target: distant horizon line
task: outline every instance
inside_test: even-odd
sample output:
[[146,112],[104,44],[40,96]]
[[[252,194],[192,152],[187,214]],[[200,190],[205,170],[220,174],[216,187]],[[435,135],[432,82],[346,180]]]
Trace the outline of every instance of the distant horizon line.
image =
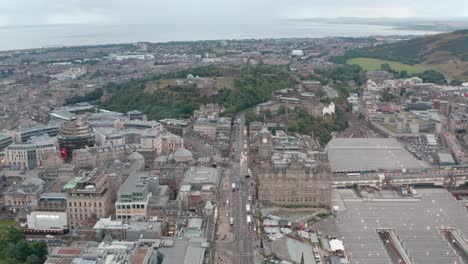
[[[257,23],[261,24],[270,22],[281,21],[295,21],[318,20],[340,20],[344,19],[367,20],[376,20],[385,19],[383,20],[405,21],[412,20],[412,22],[443,22],[464,21],[468,22],[468,16],[446,17],[381,17],[383,16],[375,17],[343,16],[331,17],[320,17],[299,17],[268,19],[263,19],[248,21],[241,23],[232,21],[230,22],[222,22],[217,24],[226,25],[257,24]],[[32,24],[0,25],[0,28],[19,28],[57,26],[89,25],[111,26],[128,25],[144,25],[167,24],[171,24],[175,21],[152,21],[147,23],[139,22],[118,23],[112,22],[98,22],[100,23],[92,22],[70,23],[48,23]],[[195,22],[187,21],[177,21],[177,24],[181,25],[185,25],[209,24],[214,22],[206,21]]]

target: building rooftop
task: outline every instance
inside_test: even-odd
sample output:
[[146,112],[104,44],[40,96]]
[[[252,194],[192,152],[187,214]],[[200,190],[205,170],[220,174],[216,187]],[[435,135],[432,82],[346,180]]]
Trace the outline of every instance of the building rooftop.
[[18,129],[19,132],[24,133],[35,131],[52,129],[54,130],[58,130],[59,128],[59,124],[57,123],[51,122],[45,125],[39,124],[38,124],[26,126],[20,126]]
[[123,229],[123,221],[119,220],[111,220],[110,216],[109,218],[100,218],[96,223],[93,228],[94,229],[119,229],[117,230]]
[[220,180],[220,174],[218,169],[209,167],[191,167],[190,169],[186,171],[184,177],[183,184],[211,184],[218,185]]
[[67,190],[70,189],[74,189],[78,183],[79,182],[84,178],[82,177],[75,177],[72,179],[64,185],[63,189]]
[[188,120],[182,119],[161,119],[160,122],[167,125],[181,126],[183,127],[188,126],[189,123]]
[[50,137],[47,133],[43,133],[45,134],[39,135],[31,136],[28,142],[38,144],[48,143],[53,142],[56,140],[55,137]]
[[28,195],[35,195],[42,191],[42,186],[35,185],[29,184],[30,185],[25,185],[19,184],[21,185],[15,185],[7,188],[3,193],[5,195],[21,194]]
[[43,199],[66,199],[68,196],[68,194],[64,193],[60,193],[50,192],[48,193],[43,193],[40,198]]
[[198,229],[196,230],[201,230],[203,223],[203,219],[199,218],[191,218],[188,220],[188,224],[187,227],[189,228]]
[[173,158],[174,156],[175,161],[180,162],[188,162],[193,160],[193,156],[192,152],[191,152],[185,148],[180,148],[175,152]]
[[6,133],[4,133],[0,132],[0,140],[8,139],[12,139],[12,136]]
[[202,238],[192,238],[188,239],[180,239],[174,240],[174,243],[172,247],[162,247],[157,250],[164,256],[162,264],[172,264],[176,263],[187,264],[202,264],[204,260],[205,251],[207,246],[206,240]]
[[452,155],[449,153],[444,153],[440,152],[438,153],[439,163],[442,165],[450,165],[455,164],[455,160],[454,160]]
[[299,241],[286,236],[282,236],[271,243],[271,250],[275,252],[280,258],[290,261],[294,263],[301,263],[302,254],[304,257],[304,264],[314,264],[316,263],[314,254],[312,249],[312,245],[308,243],[302,242]]
[[123,136],[123,135],[122,131],[119,130],[112,127],[93,127],[94,131],[100,134],[107,136],[116,135]]
[[69,120],[77,115],[65,109],[61,109],[59,110],[53,111],[50,115],[58,119],[65,120]]
[[420,169],[429,168],[429,165],[411,155],[396,139],[392,138],[333,138],[328,144],[326,148],[331,168],[333,172],[371,171],[378,170],[391,170],[414,169]]
[[130,110],[132,111],[128,111],[127,114],[132,115],[139,115],[144,114],[140,111],[136,110]]
[[459,233],[465,240],[468,236],[468,227],[467,223],[468,215],[467,211],[446,189],[417,189],[418,196],[412,197],[403,197],[391,191],[384,191],[366,195],[367,197],[361,198],[352,189],[339,189],[334,195],[333,204],[339,206],[339,211],[334,221],[338,231],[337,238],[344,241],[344,247],[350,259],[350,263],[362,263],[385,264],[392,263],[382,240],[377,231],[382,230],[392,230],[398,237],[400,243],[414,263],[464,263],[455,253],[454,249],[442,234],[442,230],[450,228]]
[[[118,192],[119,192],[119,196],[122,193],[127,193],[131,194],[140,193],[146,193],[148,188],[147,182],[146,178],[147,179],[151,177],[149,173],[141,172],[137,172],[131,174],[120,188]],[[142,197],[143,199],[146,197]]]
[[[129,222],[126,226],[128,232],[134,232],[138,234],[138,238],[143,239],[155,239],[154,234],[160,234],[162,229],[162,225],[161,222],[151,221],[147,221],[149,222]],[[131,236],[130,234],[127,235]]]

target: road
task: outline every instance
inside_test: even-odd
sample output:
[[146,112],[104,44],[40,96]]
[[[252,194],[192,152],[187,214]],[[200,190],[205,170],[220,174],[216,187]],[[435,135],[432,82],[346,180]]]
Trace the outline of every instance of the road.
[[254,214],[254,206],[248,200],[249,195],[250,195],[253,182],[252,178],[246,178],[245,174],[247,171],[247,157],[242,154],[246,154],[244,148],[244,139],[248,139],[244,136],[245,122],[244,115],[240,113],[237,117],[239,121],[233,128],[231,136],[234,157],[231,162],[232,170],[231,179],[231,183],[235,183],[239,190],[231,191],[231,211],[230,215],[234,218],[234,223],[231,227],[235,237],[234,244],[235,242],[235,263],[244,264],[254,264],[253,256],[254,246],[254,235],[253,226],[256,222],[252,214],[252,222],[253,220],[252,226],[249,227],[247,220],[246,204],[250,204],[252,212]]

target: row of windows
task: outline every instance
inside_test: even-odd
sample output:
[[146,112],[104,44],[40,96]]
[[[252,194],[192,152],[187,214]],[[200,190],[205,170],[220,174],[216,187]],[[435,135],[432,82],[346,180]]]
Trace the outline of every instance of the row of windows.
[[326,201],[325,196],[321,195],[323,196],[318,197],[314,196],[310,197],[303,197],[299,198],[299,197],[292,198],[286,197],[288,198],[282,197],[275,197],[272,199],[267,199],[264,201],[269,202],[271,201],[276,202],[318,202],[316,201],[324,202]]
[[26,205],[26,202],[24,201],[18,201],[14,200],[14,201],[9,200],[7,203],[7,205]]
[[[308,194],[314,194],[312,195],[320,194],[324,194],[328,192],[326,191],[318,190],[314,189],[298,190],[289,191],[282,189],[266,189],[263,191],[276,194],[289,195],[296,195],[297,193]],[[261,189],[260,191],[262,191]]]
[[[94,217],[94,215],[82,214],[68,214],[70,215],[70,219],[83,220],[85,220],[89,218]],[[96,217],[103,217],[102,215],[102,211],[100,210],[99,209],[96,213]]]
[[130,219],[131,217],[131,215],[117,215],[116,218],[119,219]]
[[[81,209],[83,208],[76,209],[78,208],[74,208],[74,211],[75,212],[86,212],[84,213],[88,212],[88,208],[85,208]],[[91,208],[90,207],[89,212],[94,212],[101,211],[101,209],[98,210],[93,208]],[[73,210],[71,207],[69,210],[71,213]]]
[[145,205],[143,204],[139,204],[125,205],[121,205],[117,204],[116,207],[118,209],[144,209],[145,207]]
[[[80,202],[69,202],[69,207],[77,206],[82,207],[82,206],[84,207],[88,206],[91,207],[93,206],[93,202],[82,202],[84,203]],[[100,202],[94,202],[94,207],[98,207],[100,208],[102,207],[102,203]]]
[[135,196],[143,196],[143,193],[139,192],[134,192],[136,193],[128,194],[121,194],[120,193],[119,198],[131,198]]

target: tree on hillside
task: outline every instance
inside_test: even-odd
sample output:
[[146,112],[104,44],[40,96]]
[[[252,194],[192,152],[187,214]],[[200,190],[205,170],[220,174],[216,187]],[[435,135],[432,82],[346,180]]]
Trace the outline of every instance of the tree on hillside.
[[421,73],[414,74],[414,76],[416,76],[422,79],[424,83],[425,82],[427,83],[442,84],[447,84],[445,76],[441,73],[433,70],[427,70]]
[[385,64],[381,64],[380,67],[381,70],[391,73],[395,73],[395,72],[388,63],[383,63]]
[[0,263],[17,264],[15,263],[40,264],[46,261],[48,252],[46,243],[42,242],[28,242],[25,240],[25,236],[22,231],[15,228],[0,228]]

